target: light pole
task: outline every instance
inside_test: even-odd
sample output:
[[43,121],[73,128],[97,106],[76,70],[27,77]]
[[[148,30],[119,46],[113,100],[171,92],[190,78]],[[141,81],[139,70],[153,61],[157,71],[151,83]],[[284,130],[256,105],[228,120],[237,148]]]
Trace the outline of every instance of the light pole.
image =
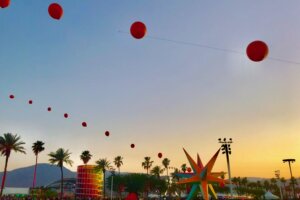
[[280,171],[278,170],[275,171],[275,176],[279,182],[279,187],[281,199],[283,199],[283,196],[281,188],[280,179]]
[[222,149],[222,154],[226,154],[227,164],[229,180],[230,188],[231,197],[233,197],[233,192],[231,178],[231,174],[230,165],[229,156],[231,153],[231,151],[230,144],[233,143],[232,138],[231,139],[230,137],[228,142],[225,137],[223,140],[220,137],[219,140],[218,138],[219,142],[219,143],[223,144],[221,145]]
[[113,178],[115,174],[115,169],[113,168],[111,168],[111,200],[112,200],[113,192]]
[[290,171],[291,179],[292,186],[293,190],[294,199],[296,199],[295,187],[294,184],[292,172],[291,165],[290,163],[292,163],[296,161],[295,159],[283,159],[283,161],[282,159],[283,163],[288,162]]

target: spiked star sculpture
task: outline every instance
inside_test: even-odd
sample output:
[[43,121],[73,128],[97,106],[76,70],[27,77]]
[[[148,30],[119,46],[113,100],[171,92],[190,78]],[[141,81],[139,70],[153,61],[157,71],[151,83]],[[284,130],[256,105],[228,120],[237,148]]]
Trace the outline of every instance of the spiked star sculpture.
[[203,165],[200,158],[198,154],[197,155],[197,163],[194,161],[184,148],[183,149],[192,168],[194,173],[190,174],[178,174],[179,176],[184,178],[177,183],[180,184],[192,183],[192,187],[187,199],[188,200],[192,199],[199,187],[201,191],[205,200],[208,200],[208,187],[211,190],[215,198],[217,198],[213,188],[210,182],[216,182],[220,184],[224,184],[227,182],[226,181],[218,177],[225,173],[223,172],[211,172],[214,164],[217,158],[220,148],[205,166],[203,166]]

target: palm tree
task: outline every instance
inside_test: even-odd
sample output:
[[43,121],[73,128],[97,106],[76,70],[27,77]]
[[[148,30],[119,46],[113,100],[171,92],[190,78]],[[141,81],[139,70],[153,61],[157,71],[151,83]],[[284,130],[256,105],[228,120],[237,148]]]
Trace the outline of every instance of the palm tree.
[[118,156],[114,158],[114,163],[117,168],[118,168],[119,173],[120,175],[120,168],[122,164],[123,166],[123,157],[122,156]]
[[158,178],[160,178],[160,174],[163,173],[163,168],[162,170],[160,166],[156,166],[154,167],[153,167],[151,171],[150,172],[150,173]]
[[247,187],[248,181],[247,177],[245,177],[241,179],[241,185],[243,185],[246,189]]
[[96,170],[99,170],[103,172],[103,194],[104,196],[103,196],[105,200],[105,175],[106,170],[110,169],[111,167],[111,165],[109,161],[105,158],[104,159],[100,159],[96,161]]
[[61,176],[61,190],[60,199],[63,199],[63,164],[65,163],[70,165],[71,167],[73,162],[70,158],[70,154],[69,150],[64,150],[63,148],[59,148],[56,152],[52,152],[47,155],[50,156],[49,162],[52,164],[56,164],[59,168],[60,166]]
[[185,173],[187,169],[187,168],[186,164],[182,164],[181,166],[181,170]]
[[88,150],[86,150],[82,152],[80,156],[80,159],[84,162],[85,166],[91,158],[92,156]]
[[37,162],[38,160],[38,154],[44,150],[45,148],[43,147],[44,143],[45,142],[39,141],[35,141],[37,142],[33,143],[32,149],[36,157],[36,159],[34,171],[33,185],[33,189],[35,187],[36,179]]
[[10,133],[4,133],[4,135],[2,136],[0,136],[0,149],[1,155],[3,155],[5,156],[5,160],[4,175],[3,173],[1,188],[0,197],[2,196],[3,190],[5,184],[6,176],[8,161],[9,158],[12,150],[16,152],[16,153],[18,152],[26,154],[25,149],[23,146],[25,143],[26,142],[20,141],[20,136],[19,136],[16,134],[14,135]]
[[164,158],[162,162],[163,165],[166,170],[167,174],[167,178],[168,176],[168,167],[170,164],[170,160],[168,158]]
[[151,161],[151,157],[144,157],[145,161],[143,162],[142,163],[142,167],[147,170],[147,174],[148,176],[148,172],[151,167],[153,163],[153,161]]
[[286,193],[286,184],[285,186],[286,182],[286,180],[283,176],[281,179],[280,177],[280,181],[283,185],[284,193],[284,197]]

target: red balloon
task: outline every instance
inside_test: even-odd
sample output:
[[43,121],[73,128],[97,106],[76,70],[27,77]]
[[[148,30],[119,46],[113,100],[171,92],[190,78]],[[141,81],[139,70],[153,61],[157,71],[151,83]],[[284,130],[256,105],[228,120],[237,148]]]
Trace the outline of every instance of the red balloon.
[[109,131],[105,131],[105,135],[108,136],[110,135],[110,132]]
[[0,6],[1,8],[5,8],[9,6],[10,4],[10,0],[0,0]]
[[10,99],[14,99],[15,98],[14,95],[10,95],[9,97]]
[[49,107],[47,109],[49,112],[53,110],[51,109],[53,108]]
[[135,144],[131,144],[131,148],[134,148],[135,146]]
[[162,158],[162,153],[158,153],[158,157],[161,158]]
[[250,43],[247,47],[246,52],[249,59],[255,62],[259,62],[263,60],[267,57],[269,50],[267,44],[262,41],[257,40]]
[[29,100],[28,103],[31,104],[34,102],[31,100]]
[[53,3],[49,5],[48,10],[49,15],[53,18],[57,20],[59,20],[63,15],[63,8],[57,3]]
[[87,123],[86,122],[82,122],[82,126],[85,127],[87,127]]
[[64,113],[64,118],[68,118],[68,113]]
[[131,26],[130,31],[132,36],[137,39],[142,39],[146,34],[147,30],[145,24],[141,22],[137,21],[138,22],[134,22]]
[[187,170],[190,174],[191,171],[191,168],[189,167],[188,166]]

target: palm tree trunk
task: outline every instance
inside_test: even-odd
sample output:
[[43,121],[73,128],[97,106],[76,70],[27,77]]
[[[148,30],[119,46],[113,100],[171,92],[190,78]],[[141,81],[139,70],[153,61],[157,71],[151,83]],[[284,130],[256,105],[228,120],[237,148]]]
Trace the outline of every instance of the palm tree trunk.
[[105,199],[105,170],[103,170],[103,199]]
[[35,188],[36,178],[36,173],[37,165],[38,155],[36,155],[36,159],[34,171],[33,185],[32,188],[34,189]]
[[8,160],[9,156],[6,156],[5,164],[4,173],[2,178],[2,182],[1,187],[0,198],[2,196],[5,183],[7,170]]
[[60,199],[62,200],[63,198],[63,166],[61,166],[61,192]]

